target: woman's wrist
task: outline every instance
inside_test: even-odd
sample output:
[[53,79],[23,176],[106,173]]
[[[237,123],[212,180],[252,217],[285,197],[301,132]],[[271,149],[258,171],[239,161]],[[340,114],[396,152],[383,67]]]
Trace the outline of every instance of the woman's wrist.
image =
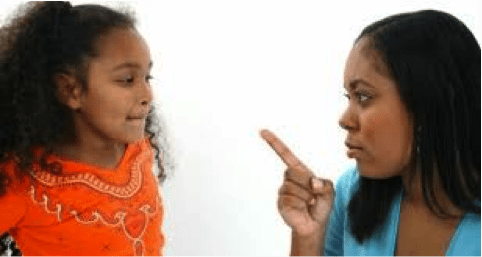
[[325,232],[324,225],[322,228],[310,234],[300,234],[295,231],[292,231],[292,235],[291,256],[316,256],[320,255],[324,247]]
[[321,231],[317,231],[317,232],[311,234],[305,235],[300,234],[294,231],[292,231],[292,238],[295,239],[295,238],[304,242],[306,242],[306,244],[311,243],[320,243],[324,237],[324,235],[325,233]]

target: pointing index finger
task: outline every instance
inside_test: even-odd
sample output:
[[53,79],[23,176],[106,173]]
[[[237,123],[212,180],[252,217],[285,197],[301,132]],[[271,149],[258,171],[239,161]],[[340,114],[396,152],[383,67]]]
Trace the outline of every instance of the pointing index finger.
[[261,137],[270,145],[270,146],[277,154],[282,160],[289,168],[304,167],[306,167],[279,138],[274,135],[271,131],[265,129],[260,132]]

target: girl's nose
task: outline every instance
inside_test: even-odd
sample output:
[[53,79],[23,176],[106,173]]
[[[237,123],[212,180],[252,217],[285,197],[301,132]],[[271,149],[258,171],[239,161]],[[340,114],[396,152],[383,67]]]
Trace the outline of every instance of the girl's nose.
[[142,88],[141,98],[141,104],[144,105],[150,105],[150,104],[153,99],[153,94],[152,89],[149,82],[144,82],[141,88]]

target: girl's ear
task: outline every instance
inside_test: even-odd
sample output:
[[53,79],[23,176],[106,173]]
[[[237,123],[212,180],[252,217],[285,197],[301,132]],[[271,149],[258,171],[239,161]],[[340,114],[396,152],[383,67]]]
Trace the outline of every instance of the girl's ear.
[[82,88],[81,84],[75,76],[69,74],[62,73],[55,75],[54,80],[57,86],[56,95],[59,101],[71,109],[75,111],[81,107],[81,100]]

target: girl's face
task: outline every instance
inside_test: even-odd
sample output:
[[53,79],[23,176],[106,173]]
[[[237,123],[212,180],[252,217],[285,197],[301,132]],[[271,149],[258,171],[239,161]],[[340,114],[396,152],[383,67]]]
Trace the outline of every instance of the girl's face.
[[344,84],[349,102],[347,109],[341,117],[339,123],[341,127],[347,130],[348,134],[345,143],[348,148],[347,157],[356,159],[358,170],[362,176],[372,178],[386,178],[400,175],[404,169],[409,163],[411,155],[413,136],[411,119],[404,105],[401,101],[396,84],[388,75],[377,56],[376,52],[369,49],[369,42],[368,38],[362,38],[352,49],[347,60],[344,75]]
[[150,71],[152,64],[149,49],[146,43],[134,28],[120,29],[114,29],[106,35],[101,36],[98,43],[99,56],[94,58],[89,62],[87,82],[88,89],[81,94],[75,116],[77,135],[85,138],[100,139],[106,141],[127,143],[139,140],[144,138],[145,121],[149,111],[152,98],[150,83]]

